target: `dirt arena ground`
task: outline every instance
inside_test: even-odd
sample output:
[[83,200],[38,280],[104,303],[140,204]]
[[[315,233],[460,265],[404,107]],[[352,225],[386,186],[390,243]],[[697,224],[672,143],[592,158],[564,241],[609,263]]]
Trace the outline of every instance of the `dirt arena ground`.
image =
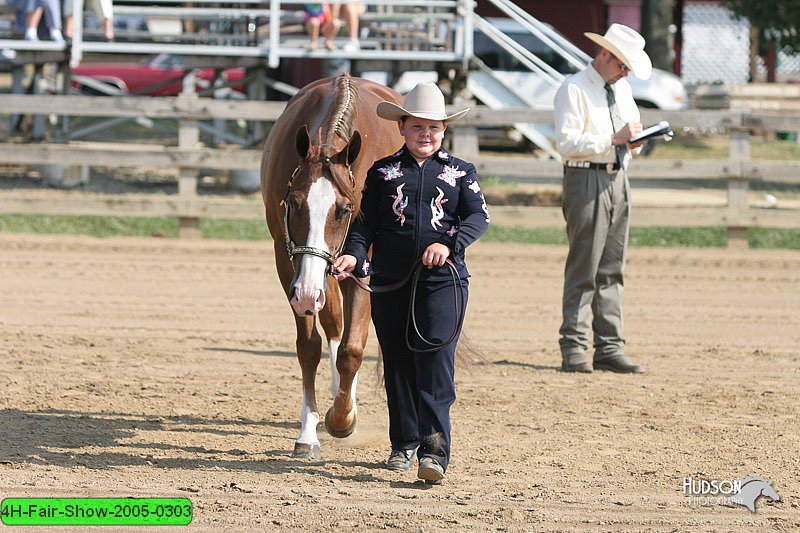
[[[384,396],[375,377],[377,345],[371,338],[359,388],[359,426],[355,437],[336,442],[321,429],[322,461],[296,461],[289,456],[297,433],[301,395],[291,316],[273,270],[271,243],[116,239],[0,233],[0,496],[189,497],[195,506],[191,530],[359,531],[800,531],[800,252],[638,249],[630,252],[625,303],[629,354],[648,367],[646,375],[569,375],[559,372],[557,344],[564,247],[477,243],[468,254],[473,277],[466,331],[486,352],[487,361],[457,375],[458,399],[454,407],[454,453],[445,486],[427,488],[409,474],[388,472],[381,466],[389,451]],[[757,511],[718,505],[694,506],[682,491],[683,479],[734,480],[757,474],[771,481],[782,500],[759,499]],[[323,410],[328,408],[329,366],[322,364],[317,382]]]

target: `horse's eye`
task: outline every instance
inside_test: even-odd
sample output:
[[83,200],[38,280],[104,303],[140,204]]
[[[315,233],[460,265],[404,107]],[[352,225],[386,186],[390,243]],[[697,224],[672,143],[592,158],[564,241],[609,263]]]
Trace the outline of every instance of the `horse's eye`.
[[349,215],[352,211],[352,204],[337,204],[335,212],[336,219],[339,220]]

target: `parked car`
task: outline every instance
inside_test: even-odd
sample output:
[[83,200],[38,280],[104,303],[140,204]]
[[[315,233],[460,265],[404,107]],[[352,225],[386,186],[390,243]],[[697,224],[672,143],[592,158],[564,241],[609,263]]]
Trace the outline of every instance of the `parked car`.
[[[491,107],[504,106],[527,106],[537,109],[552,109],[557,87],[550,84],[540,75],[532,71],[482,32],[476,28],[473,38],[474,55],[492,71],[491,75],[479,69],[470,75],[467,85],[476,99]],[[640,108],[655,108],[667,110],[680,110],[688,108],[688,98],[686,90],[679,77],[666,71],[654,69],[649,80],[641,80],[631,73],[626,79],[630,83],[634,98]],[[487,21],[563,75],[567,76],[580,70],[513,19],[488,17]],[[531,142],[553,157],[557,157],[552,141],[554,135],[551,124],[529,125],[535,132],[511,128],[506,129],[503,137],[498,138],[491,133],[497,128],[478,128],[482,137],[504,146],[510,141],[513,147],[528,147]],[[438,74],[432,71],[404,71],[392,87],[403,95],[418,83],[424,81],[437,82]],[[649,140],[642,153],[646,155],[654,148],[655,143]],[[590,58],[586,56],[580,59],[588,62]],[[377,82],[381,78],[373,77]]]
[[[547,88],[543,79],[529,69],[504,49],[479,30],[475,30],[473,40],[474,55],[493,71],[497,78],[528,99],[531,105],[538,108],[552,106],[552,99],[555,93],[555,88]],[[655,108],[667,110],[680,110],[688,108],[688,97],[686,89],[679,77],[669,72],[654,68],[650,78],[643,81],[632,73],[625,78],[631,85],[634,98],[641,108]],[[573,65],[514,20],[505,18],[486,18],[491,24],[547,63],[557,71],[566,76],[575,72],[579,69]],[[392,87],[404,94],[421,81],[437,81],[437,73],[430,71],[405,71]]]
[[[89,94],[109,94],[109,93],[82,83],[73,76],[82,76],[95,79],[122,93],[153,96],[175,96],[181,92],[186,69],[181,56],[162,53],[145,59],[138,63],[92,63],[80,65],[71,69],[73,89]],[[229,68],[223,70],[222,79],[229,84],[232,90],[240,93],[244,93],[244,86],[241,82],[245,76],[244,68]],[[200,92],[210,87],[215,77],[215,68],[201,68],[195,70],[197,82],[196,91]]]
[[[679,77],[669,72],[654,68],[649,79],[643,80],[630,73],[626,79],[631,86],[634,98],[640,107],[670,110],[679,110],[688,108],[688,99],[687,92]],[[474,54],[490,68],[504,76],[511,76],[505,73],[524,73],[512,76],[515,84],[523,83],[520,89],[527,91],[526,86],[533,84],[537,76],[483,33],[477,30],[474,35]],[[557,71],[566,76],[580,70],[512,19],[496,18],[487,18],[488,22],[543,60]]]

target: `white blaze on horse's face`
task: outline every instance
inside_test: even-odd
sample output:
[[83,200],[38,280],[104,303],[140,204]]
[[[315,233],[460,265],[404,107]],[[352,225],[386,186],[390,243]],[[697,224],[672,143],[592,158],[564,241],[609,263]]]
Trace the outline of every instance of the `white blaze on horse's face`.
[[[304,253],[301,257],[299,267],[293,283],[293,296],[290,302],[298,316],[315,315],[325,306],[325,284],[328,267],[327,261],[320,257]],[[309,230],[306,245],[321,250],[331,253],[325,238],[327,218],[336,201],[336,194],[332,184],[326,177],[320,177],[313,182],[309,190],[307,201],[309,220]]]

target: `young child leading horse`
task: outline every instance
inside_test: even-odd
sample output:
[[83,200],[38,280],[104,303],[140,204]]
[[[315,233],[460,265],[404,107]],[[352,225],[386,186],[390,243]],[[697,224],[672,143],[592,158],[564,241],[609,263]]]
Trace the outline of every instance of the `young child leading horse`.
[[[343,253],[334,263],[334,277],[344,279],[350,272],[359,277],[371,276],[372,317],[384,360],[384,377],[389,411],[391,452],[386,466],[391,470],[408,471],[413,465],[415,453],[419,458],[418,477],[427,483],[441,484],[451,456],[451,430],[450,409],[455,400],[454,357],[468,298],[468,279],[464,250],[488,229],[489,215],[473,164],[457,158],[441,147],[447,124],[465,116],[468,109],[447,116],[443,94],[434,83],[421,83],[408,93],[402,106],[385,100],[377,106],[377,115],[386,120],[395,121],[406,143],[399,151],[376,162],[368,172],[361,204],[361,217],[353,222]],[[401,287],[384,293],[378,288],[397,284]],[[408,275],[419,262],[422,267],[411,279]]]

